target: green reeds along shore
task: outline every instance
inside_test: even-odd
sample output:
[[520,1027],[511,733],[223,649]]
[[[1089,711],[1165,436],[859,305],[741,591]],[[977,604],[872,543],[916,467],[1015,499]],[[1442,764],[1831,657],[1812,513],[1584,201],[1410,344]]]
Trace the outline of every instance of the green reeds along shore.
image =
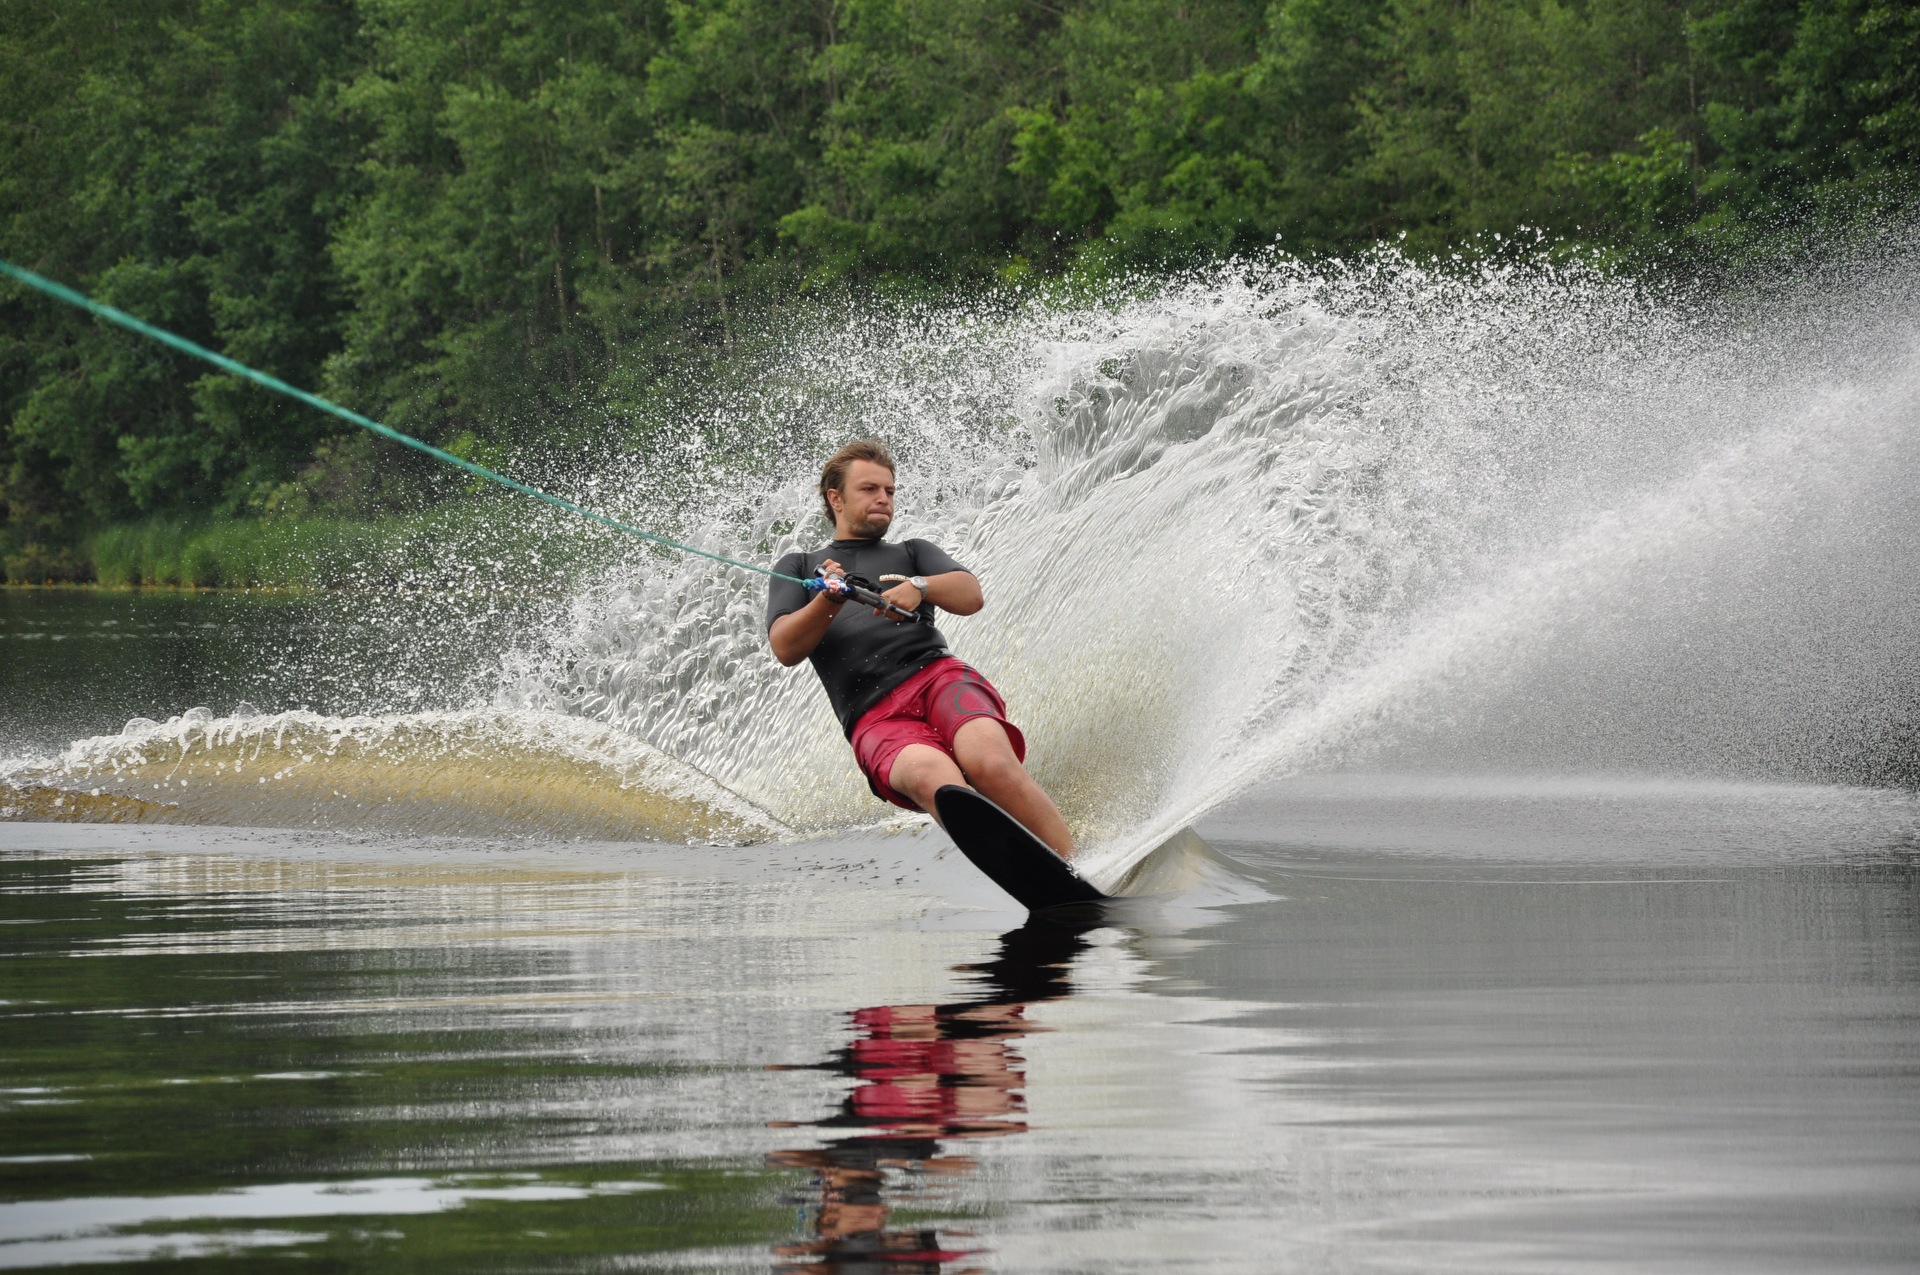
[[156,518],[136,523],[109,526],[71,545],[52,547],[34,542],[9,547],[0,560],[6,583],[14,585],[95,584],[111,587],[239,588],[268,586],[319,587],[342,583],[370,561],[388,556],[383,550],[393,538],[392,529],[373,524],[320,520],[276,523],[249,519],[209,522]]
[[540,519],[506,520],[493,514],[488,501],[442,507],[424,513],[367,520],[317,518],[202,520],[163,517],[105,527],[71,545],[53,547],[35,542],[0,544],[0,579],[11,585],[96,585],[109,587],[228,588],[334,588],[411,581],[425,585],[468,581],[474,561],[490,561],[502,569],[494,583],[541,584],[596,555],[591,534],[562,541],[561,530]]
[[377,524],[329,520],[273,521],[250,520],[189,524],[174,520],[159,519],[141,523],[110,527],[95,534],[86,543],[95,581],[106,586],[228,587],[287,586],[325,587],[343,583],[386,556],[398,528]]

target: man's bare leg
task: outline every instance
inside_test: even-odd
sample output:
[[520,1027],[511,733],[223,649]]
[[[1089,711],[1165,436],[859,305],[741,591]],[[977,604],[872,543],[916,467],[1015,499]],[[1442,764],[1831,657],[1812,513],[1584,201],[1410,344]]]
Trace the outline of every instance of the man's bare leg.
[[960,763],[938,748],[920,744],[907,745],[897,756],[887,778],[890,787],[936,817],[935,793],[947,783],[976,787],[1064,857],[1073,855],[1072,836],[1048,795],[1025,773],[1000,722],[990,718],[977,718],[964,724],[955,735]]
[[887,783],[897,793],[907,798],[938,819],[935,803],[935,795],[940,787],[950,784],[965,785],[967,781],[954,759],[940,749],[924,744],[909,744],[898,753],[889,772]]
[[1009,813],[1064,858],[1071,858],[1075,852],[1071,833],[1051,798],[1025,771],[1001,722],[989,717],[976,717],[962,724],[954,735],[955,759],[970,784]]

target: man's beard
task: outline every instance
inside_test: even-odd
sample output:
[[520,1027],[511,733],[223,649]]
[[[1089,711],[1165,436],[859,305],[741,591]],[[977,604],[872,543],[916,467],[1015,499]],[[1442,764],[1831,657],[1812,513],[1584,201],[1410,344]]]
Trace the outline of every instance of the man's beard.
[[852,539],[877,539],[884,535],[890,524],[890,516],[877,520],[870,516],[849,524],[849,531]]

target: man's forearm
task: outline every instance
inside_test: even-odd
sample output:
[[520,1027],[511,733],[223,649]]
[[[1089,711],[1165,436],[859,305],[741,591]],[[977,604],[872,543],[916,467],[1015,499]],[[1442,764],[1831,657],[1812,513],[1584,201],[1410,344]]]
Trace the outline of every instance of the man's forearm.
[[927,586],[924,597],[940,609],[956,615],[970,615],[980,610],[983,605],[983,595],[977,579],[968,571],[954,571],[927,578]]
[[769,642],[777,660],[784,666],[792,666],[811,655],[830,627],[842,604],[823,594],[817,594],[802,609],[780,616],[769,629]]

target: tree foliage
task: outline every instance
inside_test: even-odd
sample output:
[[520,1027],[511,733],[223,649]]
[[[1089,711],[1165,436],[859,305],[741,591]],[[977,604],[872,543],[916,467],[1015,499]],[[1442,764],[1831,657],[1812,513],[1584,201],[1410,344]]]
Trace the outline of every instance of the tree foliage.
[[[825,286],[939,289],[974,279],[1181,263],[1274,243],[1302,253],[1342,253],[1391,236],[1427,251],[1526,226],[1568,240],[1644,247],[1793,215],[1813,202],[1903,196],[1920,155],[1920,11],[1904,0],[712,0],[18,0],[0,9],[0,254],[420,434],[466,448],[565,447],[594,422],[580,405],[607,402],[614,365],[629,386],[726,349],[746,316]],[[0,493],[14,540],[68,537],[90,524],[152,514],[306,508],[363,458],[324,419],[17,291],[0,293]]]

